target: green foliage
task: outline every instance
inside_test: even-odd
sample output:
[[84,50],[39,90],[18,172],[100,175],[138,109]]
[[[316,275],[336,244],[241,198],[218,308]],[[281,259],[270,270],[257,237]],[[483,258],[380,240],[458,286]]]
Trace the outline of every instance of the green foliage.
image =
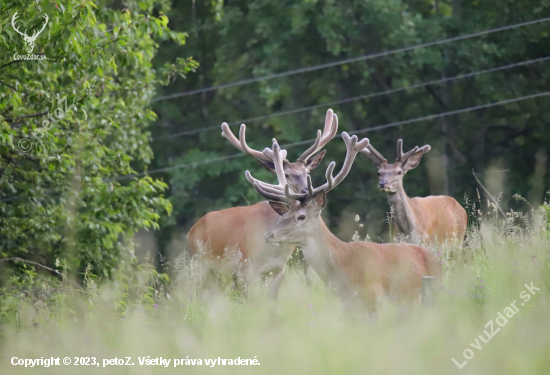
[[[0,372],[12,374],[44,373],[44,367],[27,368],[11,365],[10,358],[95,357],[101,368],[84,368],[84,373],[127,373],[127,367],[101,367],[103,358],[131,357],[136,373],[144,372],[136,357],[145,357],[171,359],[169,367],[155,366],[153,373],[174,374],[174,359],[201,359],[204,365],[175,368],[187,374],[244,374],[355,373],[392,374],[450,374],[458,371],[451,357],[462,363],[464,349],[470,348],[475,354],[462,370],[482,374],[544,374],[549,364],[547,349],[550,344],[550,328],[547,324],[550,286],[550,237],[540,227],[541,218],[534,216],[519,227],[508,217],[505,227],[492,219],[492,214],[484,214],[479,226],[469,231],[465,247],[438,247],[444,267],[443,289],[439,292],[432,308],[398,299],[382,299],[377,316],[368,316],[341,304],[337,294],[327,293],[320,278],[312,272],[311,287],[306,283],[301,267],[291,266],[284,279],[276,306],[267,299],[267,287],[257,279],[249,286],[247,298],[234,298],[236,291],[231,285],[219,293],[204,290],[197,273],[199,265],[181,256],[162,267],[170,276],[169,290],[153,272],[150,263],[128,265],[115,271],[112,279],[98,286],[97,279],[87,271],[82,290],[66,284],[62,290],[43,284],[32,292],[13,285],[18,292],[0,307],[0,334],[1,340]],[[242,366],[223,366],[205,367],[205,358],[255,358],[262,364],[258,367]],[[515,301],[518,310],[503,327],[496,323],[497,314]],[[525,304],[519,294],[530,284],[540,289]],[[52,367],[58,373],[74,374],[73,366]],[[490,342],[476,340],[484,331],[495,332]],[[493,331],[486,324],[493,320]]]
[[[167,2],[147,1],[118,3],[106,0],[90,1],[51,1],[31,2],[11,0],[2,2],[0,20],[0,149],[0,258],[19,257],[36,261],[55,269],[57,258],[66,260],[72,274],[81,273],[90,263],[89,273],[108,277],[124,258],[120,255],[133,254],[133,235],[139,228],[158,228],[159,215],[171,213],[171,204],[162,196],[168,185],[161,180],[146,177],[134,177],[134,169],[143,170],[154,156],[148,144],[148,125],[157,119],[149,103],[159,85],[167,84],[195,70],[198,65],[191,59],[177,59],[175,63],[166,63],[157,70],[151,65],[160,41],[169,41],[178,45],[184,45],[188,34],[170,31],[165,13],[169,8]],[[44,23],[44,15],[48,14],[49,22],[37,39],[33,54],[45,56],[45,60],[16,60],[16,55],[26,55],[24,39],[11,27],[11,17],[18,11],[16,25],[29,35]],[[22,276],[27,271],[23,266],[17,266]]]
[[[166,137],[152,143],[156,167],[168,167],[214,159],[213,163],[193,165],[163,173],[170,182],[174,216],[163,221],[162,239],[167,241],[172,233],[166,226],[177,224],[172,230],[175,235],[209,211],[262,200],[243,176],[246,169],[269,181],[275,179],[250,158],[216,159],[240,153],[220,135],[219,125],[226,120],[236,133],[241,122],[247,123],[247,142],[259,150],[270,145],[273,136],[282,144],[314,138],[316,130],[322,127],[326,110],[331,106],[339,116],[341,130],[350,131],[498,101],[549,90],[550,70],[548,62],[538,63],[386,96],[337,104],[322,104],[547,56],[548,26],[546,22],[512,30],[392,55],[200,94],[155,102],[159,119],[152,129],[153,137]],[[550,6],[531,0],[494,2],[377,0],[373,1],[233,1],[225,3],[219,20],[214,19],[212,4],[185,0],[174,0],[175,5],[169,14],[172,22],[189,31],[190,38],[185,51],[168,43],[162,44],[158,61],[179,56],[193,56],[202,63],[196,75],[163,90],[165,94],[187,91],[375,53],[550,16]],[[405,176],[405,189],[410,196],[449,194],[462,203],[464,195],[475,196],[477,186],[471,170],[507,169],[500,185],[491,186],[493,195],[504,192],[505,210],[512,194],[530,195],[536,150],[548,148],[548,97],[439,119],[414,123],[361,134],[389,159],[394,158],[396,139],[403,137],[405,149],[430,143],[432,150],[423,159],[420,167]],[[349,176],[330,197],[326,218],[334,228],[346,214],[350,218],[357,214],[368,219],[360,236],[368,234],[377,242],[385,229],[384,214],[389,209],[386,197],[376,187],[376,169],[372,163],[359,155]],[[341,165],[345,151],[343,142],[337,138],[329,144],[324,163],[313,173],[314,183],[323,182],[326,165],[333,160]],[[243,120],[311,106],[321,105],[315,109],[274,117],[247,121]],[[295,159],[308,145],[288,148],[288,159]],[[169,136],[206,127],[214,130],[176,137]],[[542,185],[550,186],[550,176],[546,174]]]
[[80,275],[81,284],[75,282],[67,277],[69,267],[64,261],[56,260],[56,267],[64,272],[49,269],[61,277],[57,280],[39,275],[27,266],[27,261],[21,260],[13,261],[19,265],[19,269],[5,269],[11,276],[4,286],[0,286],[0,325],[12,325],[16,328],[21,328],[21,322],[19,316],[29,308],[34,310],[32,324],[44,323],[51,319],[58,319],[61,323],[68,315],[77,314],[79,319],[89,311],[96,309],[98,305],[108,306],[109,313],[124,316],[130,305],[133,310],[138,305],[149,312],[154,310],[159,301],[167,298],[171,282],[168,274],[158,272],[152,264],[149,255],[140,264],[135,257],[126,255],[122,257],[125,261],[112,271],[111,279],[103,279],[92,273],[92,265],[88,264]]

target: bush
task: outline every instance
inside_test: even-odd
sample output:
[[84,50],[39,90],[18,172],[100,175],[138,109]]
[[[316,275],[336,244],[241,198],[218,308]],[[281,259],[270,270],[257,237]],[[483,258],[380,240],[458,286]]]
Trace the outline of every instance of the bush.
[[[95,275],[108,276],[125,258],[122,254],[133,254],[133,235],[139,228],[156,228],[161,213],[171,213],[171,204],[162,196],[167,187],[164,182],[136,174],[133,168],[142,169],[151,161],[152,153],[148,143],[147,126],[157,118],[148,105],[158,84],[166,84],[196,68],[197,64],[191,59],[178,61],[156,70],[151,64],[158,47],[157,41],[170,39],[181,45],[185,43],[186,34],[169,31],[167,18],[160,10],[166,11],[166,3],[153,0],[121,3],[106,0],[86,1],[29,2],[10,0],[3,3],[0,21],[3,27],[0,37],[0,88],[0,258],[23,257],[54,269],[61,260],[71,275],[83,275],[85,268]],[[17,60],[17,55],[25,54],[28,46],[10,24],[17,10],[15,25],[21,30],[38,30],[47,21],[46,27],[37,39],[32,53],[45,60]],[[21,262],[1,262],[0,267],[14,267],[16,280],[33,279],[32,265]],[[2,272],[1,286],[7,273]]]

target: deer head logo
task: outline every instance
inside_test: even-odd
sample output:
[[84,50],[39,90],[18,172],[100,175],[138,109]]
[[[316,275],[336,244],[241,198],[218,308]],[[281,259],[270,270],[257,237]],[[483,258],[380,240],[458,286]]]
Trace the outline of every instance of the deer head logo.
[[35,42],[41,32],[43,31],[47,24],[49,19],[47,14],[44,15],[45,21],[41,30],[40,31],[36,31],[36,29],[33,33],[32,36],[28,36],[26,33],[27,30],[23,33],[19,31],[17,27],[15,25],[15,21],[17,18],[17,12],[16,11],[11,20],[12,26],[16,32],[20,34],[23,38],[26,44],[26,50],[28,54],[31,54],[34,48]]

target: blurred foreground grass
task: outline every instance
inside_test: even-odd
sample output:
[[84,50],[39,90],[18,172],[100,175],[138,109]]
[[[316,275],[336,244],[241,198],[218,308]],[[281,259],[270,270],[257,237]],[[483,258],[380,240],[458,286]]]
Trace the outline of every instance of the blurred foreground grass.
[[[258,281],[248,287],[247,296],[232,283],[221,293],[201,292],[197,265],[181,257],[166,267],[172,281],[168,285],[149,267],[135,267],[99,288],[93,277],[88,277],[84,292],[74,289],[65,284],[48,298],[39,297],[54,291],[56,286],[42,284],[42,291],[21,289],[2,300],[0,336],[0,374],[7,374],[196,374],[454,374],[548,374],[550,366],[550,298],[550,241],[547,219],[537,213],[529,219],[517,214],[506,221],[484,220],[470,232],[463,249],[441,247],[434,249],[443,264],[445,290],[439,293],[434,308],[401,306],[398,301],[387,301],[375,317],[344,312],[337,295],[327,295],[320,279],[310,269],[311,283],[309,287],[300,267],[289,267],[277,303],[267,302],[267,282]],[[68,365],[29,368],[11,365],[11,357],[34,358],[95,357],[100,367]],[[207,366],[204,360],[218,357],[230,359],[242,358],[259,360],[260,366]],[[496,317],[515,300],[519,311],[502,327],[497,326]],[[172,359],[168,367],[139,365],[139,357]],[[103,359],[131,357],[132,366],[111,366],[103,368]],[[540,289],[522,306],[523,299],[518,295],[531,283]],[[493,321],[494,337],[486,343],[477,336],[488,337],[483,332],[489,319]],[[470,349],[473,356],[460,370],[451,358],[463,365],[465,349]],[[184,365],[186,359],[202,359],[202,365]],[[174,368],[174,359],[180,359],[182,365]]]

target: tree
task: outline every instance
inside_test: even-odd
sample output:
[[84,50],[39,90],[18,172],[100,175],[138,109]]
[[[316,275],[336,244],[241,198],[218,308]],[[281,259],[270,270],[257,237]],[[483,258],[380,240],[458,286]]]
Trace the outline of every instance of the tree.
[[[282,144],[310,139],[321,126],[328,103],[538,58],[547,56],[548,22],[441,45],[233,87],[159,101],[154,104],[160,120],[152,127],[157,168],[171,167],[162,174],[171,184],[171,200],[175,208],[174,217],[163,222],[163,239],[168,238],[175,225],[187,227],[208,211],[261,200],[244,177],[244,169],[251,169],[262,178],[271,178],[250,158],[223,158],[239,153],[218,133],[222,121],[233,123],[235,130],[240,119],[261,118],[247,122],[249,143],[257,148],[267,147],[274,136]],[[164,94],[187,91],[295,69],[438,40],[546,17],[550,14],[548,6],[529,0],[500,2],[498,7],[488,0],[475,2],[418,0],[342,1],[225,1],[222,10],[206,3],[177,0],[170,17],[190,30],[191,40],[186,51],[201,60],[201,68],[193,78],[165,89]],[[405,147],[428,144],[433,146],[418,170],[406,177],[406,190],[411,196],[443,193],[446,186],[437,179],[444,175],[451,185],[449,192],[462,203],[464,195],[475,196],[476,183],[470,170],[507,169],[505,192],[527,195],[531,188],[530,177],[534,172],[534,150],[546,148],[549,142],[547,101],[547,97],[447,117],[444,128],[439,118],[365,133],[377,149],[392,157],[399,137],[404,137]],[[449,85],[434,85],[369,99],[354,100],[331,106],[340,117],[342,130],[350,131],[519,97],[549,90],[549,62],[541,62],[458,80]],[[384,213],[389,210],[386,198],[376,187],[376,169],[369,161],[358,158],[349,177],[329,199],[328,216],[334,228],[345,211],[365,217],[374,240],[385,230]],[[343,141],[333,140],[329,146],[325,164],[344,155]],[[164,58],[174,55],[175,49],[165,42],[158,55]],[[318,104],[316,108],[279,116],[283,112],[299,109]],[[301,151],[298,147],[288,149],[290,159]],[[342,231],[351,237],[354,227]],[[323,179],[323,172],[316,172],[314,178]],[[547,175],[542,186],[550,186]]]
[[[2,3],[0,17],[0,120],[0,252],[2,258],[18,257],[55,268],[61,258],[75,272],[81,272],[89,263],[94,274],[108,276],[119,263],[133,254],[133,234],[140,228],[157,228],[160,214],[171,214],[171,204],[162,196],[168,185],[161,180],[136,174],[133,169],[144,170],[154,156],[148,144],[147,126],[157,119],[149,104],[159,84],[165,85],[195,69],[198,64],[191,59],[177,59],[175,63],[166,63],[154,70],[152,63],[158,48],[158,41],[169,40],[178,45],[185,44],[187,34],[169,30],[167,15],[168,3],[151,0],[121,3],[107,0],[81,1],[32,2],[9,0]],[[32,54],[37,55],[35,60],[19,59],[20,54],[28,57],[28,44],[16,30],[27,30],[27,35],[43,26],[46,21],[45,29],[37,36]],[[17,269],[23,270],[26,264],[15,262]],[[7,267],[6,262],[1,262],[0,267]]]

